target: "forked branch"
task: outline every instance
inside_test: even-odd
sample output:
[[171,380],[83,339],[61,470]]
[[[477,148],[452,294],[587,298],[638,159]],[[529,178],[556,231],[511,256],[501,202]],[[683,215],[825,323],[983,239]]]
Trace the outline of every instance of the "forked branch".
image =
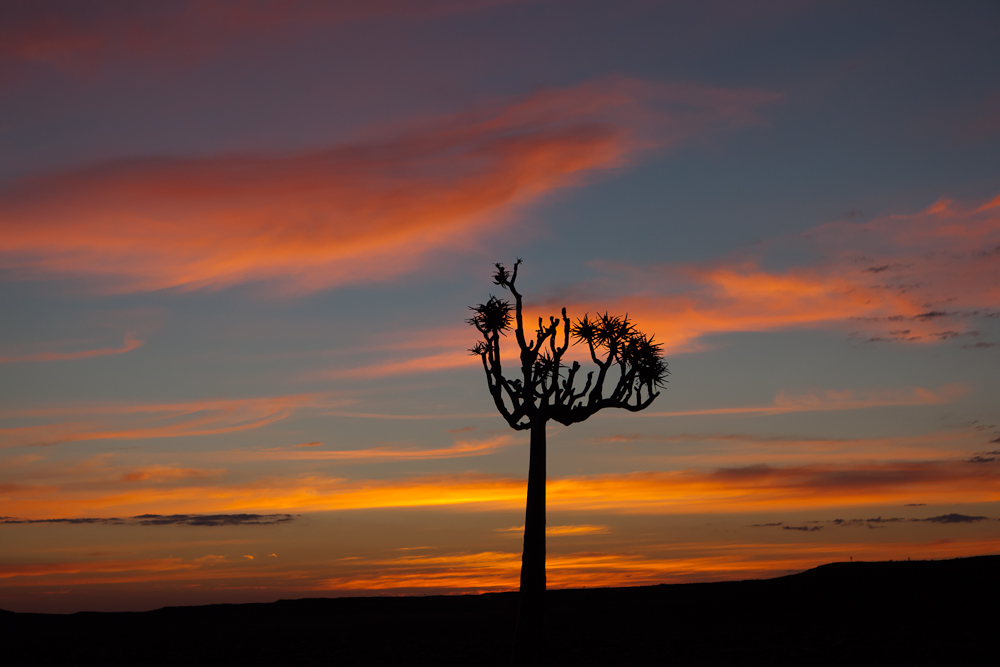
[[[491,295],[486,303],[471,307],[475,315],[467,321],[476,327],[484,338],[469,351],[481,357],[489,388],[498,410],[513,429],[528,429],[534,419],[553,420],[566,425],[583,421],[603,408],[619,408],[634,412],[646,409],[659,394],[669,372],[662,356],[662,346],[641,331],[627,318],[603,314],[591,319],[588,314],[572,325],[563,307],[560,318],[550,317],[547,325],[541,317],[533,337],[529,339],[524,330],[522,296],[515,286],[521,261],[519,257],[510,271],[501,263],[495,264],[494,283],[513,294],[514,304]],[[510,381],[503,375],[499,340],[513,325],[520,354],[520,378]],[[598,368],[596,378],[593,371],[587,373],[583,388],[578,390],[575,386],[581,367],[576,361],[566,370],[562,360],[571,343],[587,343],[590,358]],[[609,375],[618,377],[609,393],[605,393]]]

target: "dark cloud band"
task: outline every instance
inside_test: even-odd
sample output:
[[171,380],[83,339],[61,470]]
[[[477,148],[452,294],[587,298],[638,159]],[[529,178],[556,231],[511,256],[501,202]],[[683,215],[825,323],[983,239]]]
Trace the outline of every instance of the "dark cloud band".
[[271,514],[265,515],[244,513],[242,514],[225,514],[203,515],[176,514],[172,515],[145,514],[127,518],[64,518],[42,519],[23,519],[12,517],[0,517],[0,524],[69,524],[136,525],[150,526],[169,525],[212,526],[259,525],[272,525],[291,522],[295,517],[290,514]]

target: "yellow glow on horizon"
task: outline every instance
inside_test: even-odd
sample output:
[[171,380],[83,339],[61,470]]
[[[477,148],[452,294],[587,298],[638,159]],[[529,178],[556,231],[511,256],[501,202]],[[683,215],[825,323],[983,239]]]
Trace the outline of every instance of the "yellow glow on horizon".
[[[1000,473],[986,466],[954,460],[898,463],[800,465],[783,467],[749,466],[708,471],[696,470],[658,471],[556,478],[547,481],[547,506],[553,510],[595,510],[620,513],[737,513],[765,510],[791,510],[908,503],[990,502],[1000,499]],[[357,510],[378,508],[449,507],[472,509],[523,508],[526,484],[519,479],[469,473],[383,480],[356,480],[318,475],[265,478],[246,483],[229,483],[208,471],[163,470],[161,478],[174,481],[177,486],[111,480],[81,488],[76,485],[11,487],[5,494],[5,511],[8,516],[31,519],[138,514]],[[150,467],[149,473],[154,480],[158,470]]]

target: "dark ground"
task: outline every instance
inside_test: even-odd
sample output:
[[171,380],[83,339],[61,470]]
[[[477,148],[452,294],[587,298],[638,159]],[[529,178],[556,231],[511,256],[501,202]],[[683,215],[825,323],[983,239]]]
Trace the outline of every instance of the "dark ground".
[[[817,665],[1000,665],[1000,555],[940,561],[834,563],[778,579],[734,582],[550,591],[547,596],[550,665],[670,665],[674,666]],[[130,665],[508,665],[516,611],[516,592],[475,596],[308,599],[270,603],[167,608],[139,613],[18,614],[0,611],[3,665]]]

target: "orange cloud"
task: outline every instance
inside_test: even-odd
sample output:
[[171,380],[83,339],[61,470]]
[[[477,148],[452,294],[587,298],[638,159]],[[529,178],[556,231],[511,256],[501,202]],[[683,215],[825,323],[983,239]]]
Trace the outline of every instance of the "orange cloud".
[[485,413],[456,413],[448,414],[444,413],[418,414],[402,414],[380,413],[358,412],[338,410],[324,410],[323,414],[329,416],[346,417],[366,419],[417,421],[428,420],[483,418],[496,417],[495,413],[483,412]]
[[[576,524],[572,525],[546,526],[546,536],[573,536],[603,534],[610,532],[607,526],[588,524]],[[502,529],[498,529],[498,532],[505,532],[517,535],[522,535],[524,531],[524,525]]]
[[[928,460],[776,466],[750,465],[706,471],[698,469],[555,478],[548,480],[547,503],[552,510],[579,510],[624,513],[681,513],[816,509],[886,504],[995,502],[1000,499],[1000,468],[994,465],[954,460]],[[415,507],[450,507],[472,509],[521,509],[525,505],[525,480],[471,473],[383,480],[335,478],[317,474],[261,478],[252,481],[210,482],[210,476],[173,479],[171,484],[138,485],[98,471],[93,482],[6,485],[0,493],[7,514],[29,519],[35,518],[180,513],[311,511]]]
[[345,403],[321,394],[298,395],[245,399],[224,399],[158,404],[83,404],[53,408],[0,412],[0,419],[44,419],[73,420],[40,425],[0,429],[0,447],[53,444],[106,439],[141,439],[221,434],[258,428],[286,419],[299,410],[313,408],[327,408]]
[[76,351],[72,352],[60,352],[50,351],[17,356],[0,356],[0,363],[25,362],[52,361],[71,360],[126,353],[143,346],[143,341],[134,339],[131,333],[126,333],[123,346],[119,348],[102,348]]
[[569,305],[571,313],[610,309],[631,314],[644,330],[652,331],[669,352],[700,350],[704,336],[718,333],[830,328],[857,332],[853,335],[873,341],[935,342],[959,338],[973,344],[981,333],[969,324],[978,317],[994,317],[1000,309],[1000,212],[995,199],[986,204],[961,206],[945,199],[914,215],[885,215],[865,224],[841,221],[825,225],[792,239],[779,239],[764,245],[764,255],[773,250],[795,251],[795,256],[816,257],[813,263],[779,269],[762,269],[763,258],[739,255],[700,264],[677,264],[642,269],[606,264],[600,266],[621,278],[630,294],[610,304],[580,301]]
[[624,512],[735,512],[767,509],[826,508],[888,503],[927,502],[986,502],[1000,498],[1000,493],[992,488],[1000,472],[965,463],[922,462],[873,464],[807,465],[782,467],[759,465],[720,469],[713,472],[689,471],[637,473],[584,478],[564,478],[550,482],[548,493],[550,506],[578,509],[614,508]]
[[481,440],[461,440],[453,446],[430,449],[411,449],[387,446],[356,450],[313,450],[303,451],[299,449],[305,445],[299,445],[294,449],[283,448],[249,452],[241,450],[232,455],[242,460],[298,460],[335,461],[345,463],[377,462],[458,458],[491,454],[500,449],[525,440],[508,434]]
[[125,482],[150,482],[171,481],[190,478],[198,478],[218,475],[220,471],[207,471],[190,468],[179,468],[170,466],[154,465],[131,471],[122,475],[120,479]]
[[470,345],[470,331],[468,326],[456,325],[419,330],[406,330],[374,333],[372,343],[352,350],[352,353],[378,353],[380,359],[387,357],[397,357],[361,366],[314,371],[303,374],[302,379],[309,380],[324,379],[376,379],[389,376],[433,372],[480,365],[479,359],[468,352]]
[[343,369],[338,369],[310,374],[310,378],[326,377],[332,379],[347,379],[354,378],[371,379],[417,373],[437,372],[457,368],[481,365],[480,359],[470,355],[468,351],[463,349],[458,351],[450,351],[396,361],[381,362],[366,366]]
[[126,292],[176,288],[220,287],[250,281],[277,280],[284,290],[308,291],[351,282],[384,279],[414,269],[432,249],[463,247],[493,233],[496,221],[556,189],[578,183],[592,174],[625,164],[643,150],[674,145],[754,121],[754,109],[778,98],[768,93],[606,78],[567,89],[551,89],[475,111],[440,118],[396,135],[309,153],[277,156],[237,155],[199,159],[145,158],[109,163],[73,172],[23,179],[0,191],[0,261],[17,276],[79,277],[103,291]]

